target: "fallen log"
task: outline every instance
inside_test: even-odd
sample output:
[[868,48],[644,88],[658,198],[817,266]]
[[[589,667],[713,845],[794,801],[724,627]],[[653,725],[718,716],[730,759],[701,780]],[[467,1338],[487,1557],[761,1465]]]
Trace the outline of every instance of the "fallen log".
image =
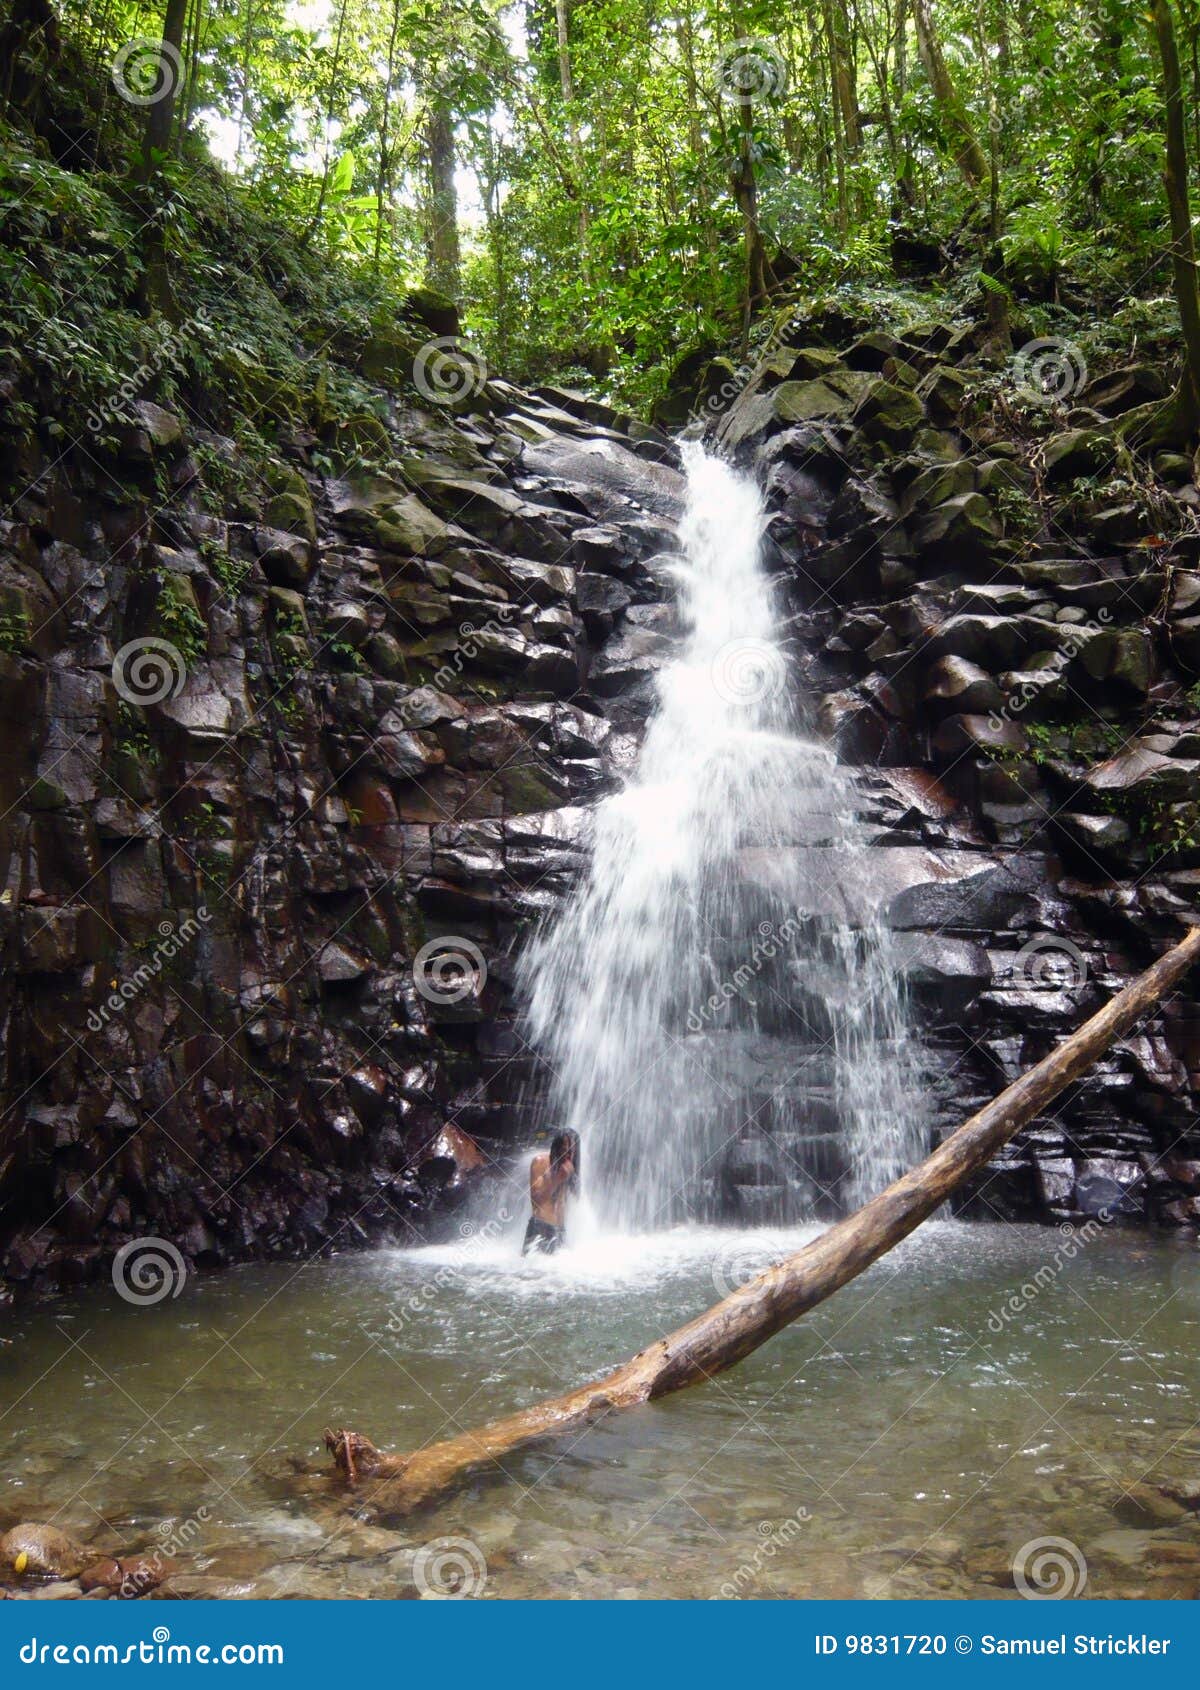
[[862,1272],[911,1233],[996,1152],[1164,997],[1200,955],[1199,925],[1043,1059],[951,1135],[918,1166],[792,1256],[767,1269],[683,1327],[654,1343],[601,1379],[454,1438],[402,1455],[383,1453],[368,1438],[344,1429],[326,1432],[325,1441],[339,1471],[351,1486],[373,1479],[369,1502],[385,1514],[402,1515],[439,1500],[470,1476],[495,1467],[503,1472],[504,1457],[537,1442],[578,1432],[608,1413],[640,1405],[726,1370]]

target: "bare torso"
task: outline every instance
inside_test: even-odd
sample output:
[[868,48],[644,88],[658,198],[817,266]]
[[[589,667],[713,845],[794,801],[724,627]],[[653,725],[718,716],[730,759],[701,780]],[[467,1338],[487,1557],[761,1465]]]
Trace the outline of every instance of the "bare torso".
[[547,1225],[561,1229],[565,1223],[565,1206],[570,1177],[569,1167],[552,1169],[550,1155],[543,1153],[534,1157],[530,1167],[530,1198],[534,1217]]

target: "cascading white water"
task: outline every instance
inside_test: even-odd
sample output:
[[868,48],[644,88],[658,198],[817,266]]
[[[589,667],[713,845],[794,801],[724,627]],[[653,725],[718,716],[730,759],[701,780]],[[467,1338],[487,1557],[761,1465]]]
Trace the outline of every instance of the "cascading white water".
[[[684,1217],[779,1219],[858,1201],[909,1165],[922,1137],[898,971],[870,895],[870,862],[850,785],[827,750],[794,731],[772,588],[758,556],[765,513],[755,484],[694,445],[686,448],[687,500],[675,562],[681,632],[678,653],[657,675],[658,698],[632,779],[597,808],[594,849],[586,880],[520,960],[530,1037],[549,1069],[547,1124],[580,1132],[587,1192],[603,1225],[623,1231],[651,1231]],[[773,1214],[747,1208],[764,1186]]]

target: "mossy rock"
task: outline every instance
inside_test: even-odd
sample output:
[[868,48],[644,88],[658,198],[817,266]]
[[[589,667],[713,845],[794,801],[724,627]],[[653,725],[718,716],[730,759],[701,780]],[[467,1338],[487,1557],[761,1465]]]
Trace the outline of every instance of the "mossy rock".
[[434,336],[458,336],[461,332],[461,324],[457,305],[448,295],[430,286],[418,286],[407,291],[401,308],[404,316],[414,320]]
[[374,413],[362,412],[346,418],[330,422],[323,431],[324,438],[336,450],[353,457],[366,456],[378,460],[387,460],[393,453],[393,439],[386,425]]
[[813,379],[804,381],[786,381],[773,390],[772,401],[775,416],[784,423],[824,420],[847,420],[853,408],[853,400],[823,379]]
[[1126,629],[1117,633],[1107,678],[1120,682],[1144,698],[1157,679],[1158,669],[1153,639],[1144,629]]
[[274,494],[264,505],[263,516],[265,525],[306,539],[311,546],[316,544],[317,528],[314,510],[306,487],[302,492],[290,491]]
[[823,376],[830,372],[843,368],[842,360],[834,350],[817,347],[808,347],[792,351],[791,378],[800,380]]
[[406,386],[412,383],[415,361],[426,341],[399,328],[390,327],[374,330],[358,354],[358,368],[367,379],[387,386]]
[[495,782],[503,794],[507,811],[513,814],[529,814],[552,810],[563,802],[561,789],[552,786],[535,770],[529,767],[511,766],[499,772]]
[[1114,445],[1110,436],[1102,430],[1084,428],[1064,432],[1053,436],[1047,441],[1043,451],[1044,476],[1047,483],[1066,481],[1093,474],[1108,466],[1114,458]]
[[942,426],[952,426],[957,420],[963,408],[969,388],[969,381],[955,366],[939,364],[920,380],[916,390],[933,421]]
[[267,417],[286,422],[299,420],[305,413],[305,401],[297,390],[261,363],[234,346],[224,350],[215,362],[218,379],[214,384],[216,396],[228,406],[230,413],[252,418]]
[[872,382],[863,394],[853,413],[853,422],[870,437],[900,445],[910,439],[925,422],[924,406],[913,392],[881,378]]
[[271,615],[275,644],[286,633],[297,635],[309,633],[309,622],[305,600],[299,592],[285,587],[273,586],[268,589],[268,604]]

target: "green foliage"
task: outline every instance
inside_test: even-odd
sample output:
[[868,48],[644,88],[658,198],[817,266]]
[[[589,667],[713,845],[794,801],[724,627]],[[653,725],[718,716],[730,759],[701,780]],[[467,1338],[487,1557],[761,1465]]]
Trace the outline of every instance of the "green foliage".
[[29,617],[25,612],[0,612],[0,652],[15,654],[24,650],[30,634]]
[[[332,465],[339,424],[379,403],[354,366],[372,332],[400,318],[405,290],[426,273],[450,223],[463,244],[458,300],[490,363],[518,379],[577,382],[648,406],[681,353],[702,343],[729,344],[744,331],[751,238],[759,239],[786,298],[942,284],[949,260],[951,299],[977,315],[982,294],[1004,299],[1033,334],[1053,334],[1058,308],[1087,309],[1098,364],[1143,304],[1134,296],[1169,283],[1163,234],[1160,72],[1146,19],[1115,0],[1031,0],[1020,8],[947,0],[930,9],[951,86],[932,86],[910,8],[834,0],[823,8],[782,8],[766,0],[566,0],[564,41],[547,0],[517,8],[498,0],[334,0],[320,7],[273,0],[195,0],[171,139],[140,181],[145,113],[117,97],[107,75],[120,44],[153,34],[154,22],[134,0],[64,0],[61,62],[71,130],[17,110],[0,151],[0,331],[38,373],[38,399],[19,398],[13,421],[61,437],[86,437],[111,457],[138,397],[182,402],[227,435],[240,416],[254,435],[245,461],[225,468],[249,514],[262,462],[289,429],[314,429]],[[1146,351],[1174,355],[1159,311],[1148,310]],[[980,181],[961,168],[966,139],[989,167]],[[439,178],[432,137],[436,118],[450,138]],[[1179,7],[1184,48],[1194,48],[1195,12]]]
[[157,577],[159,592],[156,607],[156,616],[165,636],[175,647],[188,666],[202,660],[207,654],[208,630],[181,578],[168,573],[159,573]]

